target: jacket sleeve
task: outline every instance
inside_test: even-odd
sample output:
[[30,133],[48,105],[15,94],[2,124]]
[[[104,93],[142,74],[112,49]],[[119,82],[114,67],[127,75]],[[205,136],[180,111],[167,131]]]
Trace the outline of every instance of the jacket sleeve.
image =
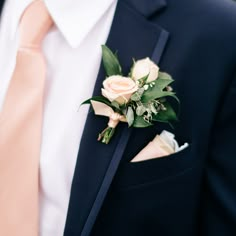
[[226,95],[222,107],[216,116],[215,124],[212,130],[211,140],[209,148],[209,156],[206,171],[205,187],[203,195],[204,203],[203,213],[202,217],[203,221],[203,226],[201,235],[206,236],[236,236],[236,75]]

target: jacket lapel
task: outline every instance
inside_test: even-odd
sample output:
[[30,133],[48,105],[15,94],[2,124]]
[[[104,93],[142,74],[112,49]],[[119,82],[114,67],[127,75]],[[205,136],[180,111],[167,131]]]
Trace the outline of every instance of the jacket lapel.
[[144,0],[124,0],[122,1],[126,2],[139,12],[146,17],[148,17],[152,15],[158,11],[162,10],[163,9],[167,6],[167,4],[166,0],[154,0],[150,1]]
[[[103,144],[97,141],[98,133],[102,131],[107,125],[108,120],[103,117],[99,117],[90,112],[88,116],[81,141],[78,157],[73,180],[70,200],[64,236],[78,235],[85,236],[89,235],[93,226],[119,164],[132,130],[128,129],[126,124],[119,124],[115,134],[109,145]],[[168,37],[168,33],[163,29],[146,20],[143,12],[139,12],[130,4],[125,2],[129,0],[119,0],[109,37],[106,44],[114,51],[118,51],[118,56],[123,68],[124,75],[127,73],[132,64],[132,58],[139,59],[146,57],[151,57],[154,55],[153,59],[158,63],[160,59]],[[101,65],[94,91],[94,95],[100,95],[101,91],[102,83],[105,78],[105,71]],[[149,13],[145,11],[146,16]]]
[[4,0],[0,0],[0,18],[1,16],[1,15],[3,7],[5,1]]

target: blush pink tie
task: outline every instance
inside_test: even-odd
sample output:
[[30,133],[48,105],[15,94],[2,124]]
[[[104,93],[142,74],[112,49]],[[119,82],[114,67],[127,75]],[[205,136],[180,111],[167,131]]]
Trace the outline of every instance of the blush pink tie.
[[43,39],[49,30],[53,23],[45,6],[43,1],[34,1],[24,12],[19,25],[20,38],[15,67],[13,74],[0,115],[0,236],[38,236],[38,202],[39,164],[41,137],[43,106],[43,98],[46,68],[44,58],[41,49],[41,44]]

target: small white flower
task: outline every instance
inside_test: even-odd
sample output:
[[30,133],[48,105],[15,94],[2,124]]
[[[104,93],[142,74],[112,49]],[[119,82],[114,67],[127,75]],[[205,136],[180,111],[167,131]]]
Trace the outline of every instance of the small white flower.
[[167,86],[166,89],[168,92],[172,92],[173,90],[174,89],[170,86]]

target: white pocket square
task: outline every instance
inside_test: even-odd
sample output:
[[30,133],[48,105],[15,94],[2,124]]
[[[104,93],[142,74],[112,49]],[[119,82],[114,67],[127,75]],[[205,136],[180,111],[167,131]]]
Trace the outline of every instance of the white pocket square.
[[160,135],[156,135],[156,137],[143,149],[130,161],[133,162],[137,162],[158,158],[163,157],[181,151],[189,146],[189,145],[190,144],[186,143],[183,145],[181,147],[175,139],[175,135],[167,131],[163,131]]

